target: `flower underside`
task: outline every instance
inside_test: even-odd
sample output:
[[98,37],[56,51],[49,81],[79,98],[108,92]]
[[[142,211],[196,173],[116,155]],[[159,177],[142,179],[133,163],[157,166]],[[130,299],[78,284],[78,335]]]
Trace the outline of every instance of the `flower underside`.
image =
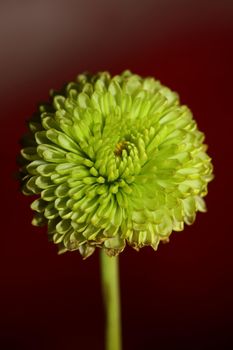
[[29,195],[38,195],[31,205],[35,213],[32,223],[37,226],[48,224],[48,236],[58,245],[60,253],[79,249],[84,258],[91,255],[96,247],[103,247],[108,255],[115,255],[122,251],[127,243],[137,249],[149,245],[156,250],[160,241],[166,241],[172,231],[182,231],[185,224],[193,223],[197,211],[205,211],[205,204],[203,198],[207,193],[207,184],[212,178],[212,166],[204,144],[204,135],[199,131],[190,111],[186,106],[180,105],[178,95],[152,78],[142,78],[127,71],[120,75],[112,77],[106,72],[92,76],[85,74],[79,75],[76,81],[70,83],[59,93],[52,92],[50,104],[41,105],[38,112],[29,123],[30,134],[25,137],[24,147],[21,152],[23,163],[21,168],[23,193]]

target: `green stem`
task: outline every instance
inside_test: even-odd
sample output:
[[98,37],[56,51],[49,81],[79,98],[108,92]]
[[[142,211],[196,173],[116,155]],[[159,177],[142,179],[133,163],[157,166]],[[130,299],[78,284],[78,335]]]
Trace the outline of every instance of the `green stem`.
[[102,248],[100,252],[101,268],[101,273],[103,294],[105,306],[106,320],[105,349],[108,350],[121,350],[121,328],[120,305],[120,299],[119,276],[119,260],[118,256],[111,257],[106,254]]

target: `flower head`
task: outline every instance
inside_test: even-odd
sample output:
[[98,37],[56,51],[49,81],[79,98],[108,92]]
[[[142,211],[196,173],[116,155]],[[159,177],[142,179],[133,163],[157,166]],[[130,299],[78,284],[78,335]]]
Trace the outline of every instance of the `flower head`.
[[51,92],[51,103],[41,105],[38,111],[29,123],[30,133],[25,139],[26,145],[20,152],[24,161],[21,168],[23,193],[29,195],[38,195],[31,205],[35,213],[32,223],[37,226],[47,224],[49,238],[58,244],[60,252],[79,249],[80,253],[86,258],[98,247],[103,247],[109,255],[115,255],[122,251],[127,243],[137,249],[149,245],[156,249],[160,241],[167,241],[172,231],[183,231],[184,223],[192,224],[198,211],[205,212],[205,204],[203,198],[207,193],[207,184],[212,178],[212,165],[203,143],[204,135],[199,131],[190,111],[186,106],[180,105],[178,95],[153,78],[144,78],[126,71],[119,75],[112,77],[106,71],[93,76],[86,74],[79,75],[75,81],[68,84],[59,93]]

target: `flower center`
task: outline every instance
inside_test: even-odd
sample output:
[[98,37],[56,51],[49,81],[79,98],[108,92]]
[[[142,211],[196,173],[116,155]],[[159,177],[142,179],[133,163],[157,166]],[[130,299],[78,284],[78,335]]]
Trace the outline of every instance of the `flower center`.
[[126,151],[127,149],[128,142],[126,141],[121,141],[117,143],[114,153],[115,155],[120,157],[122,155],[122,151],[125,149]]

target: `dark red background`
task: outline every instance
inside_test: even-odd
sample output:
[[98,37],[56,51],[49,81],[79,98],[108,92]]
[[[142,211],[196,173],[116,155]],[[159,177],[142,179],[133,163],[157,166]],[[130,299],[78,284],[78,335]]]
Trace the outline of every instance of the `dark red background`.
[[181,233],[172,233],[170,244],[161,244],[157,253],[146,247],[138,253],[129,247],[120,255],[123,335],[124,349],[189,349],[232,349],[231,341],[233,305],[232,250],[233,243],[232,220],[232,161],[233,117],[232,112],[233,14],[231,1],[145,1],[141,4],[133,1],[120,1],[116,4],[105,2],[70,1],[66,2],[42,1],[39,8],[35,1],[1,2],[1,92],[1,148],[1,237],[0,270],[1,285],[0,294],[0,349],[48,349],[55,350],[68,349],[104,349],[104,320],[100,290],[98,252],[84,262],[76,252],[58,256],[56,247],[47,241],[46,230],[32,227],[30,223],[32,216],[29,206],[30,199],[20,195],[14,175],[16,170],[15,159],[19,149],[18,140],[25,131],[25,121],[33,112],[38,101],[46,99],[50,88],[58,88],[84,70],[95,72],[99,70],[109,70],[114,74],[128,68],[139,74],[153,76],[180,93],[181,101],[191,108],[201,130],[205,132],[215,169],[215,180],[210,184],[207,198],[208,214],[198,214],[195,224]]

